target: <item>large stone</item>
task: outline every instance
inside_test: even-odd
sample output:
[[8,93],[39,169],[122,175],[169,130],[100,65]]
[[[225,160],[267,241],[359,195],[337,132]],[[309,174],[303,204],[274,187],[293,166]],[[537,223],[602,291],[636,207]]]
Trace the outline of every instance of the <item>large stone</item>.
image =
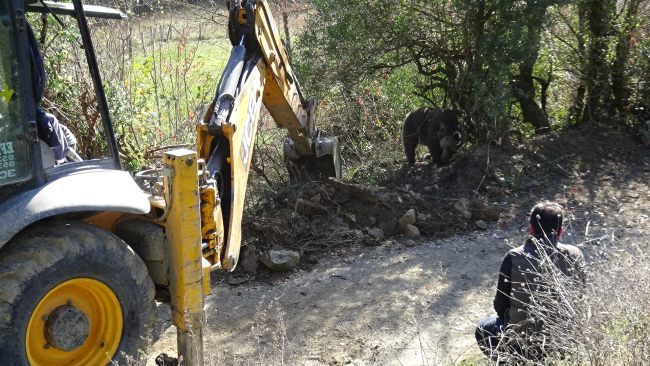
[[476,199],[472,201],[472,215],[475,220],[498,221],[500,216],[500,212],[497,207],[486,202],[481,200]]
[[300,257],[299,253],[289,250],[284,249],[280,250],[276,250],[272,249],[267,252],[259,258],[262,263],[270,269],[274,271],[284,272],[289,271],[297,267],[299,263]]
[[422,213],[418,213],[417,216],[417,222],[420,223],[425,222],[427,221],[427,217],[426,215]]
[[384,231],[378,228],[373,228],[368,231],[368,234],[367,234],[370,239],[376,242],[380,241],[383,239],[384,235]]
[[458,199],[454,205],[454,208],[462,215],[464,219],[468,220],[472,218],[472,204],[470,200],[466,198],[462,198]]
[[369,204],[373,204],[377,202],[377,199],[372,189],[364,185],[344,182],[342,180],[334,178],[329,178],[327,182],[333,185],[337,192],[350,197],[359,201],[363,203]]
[[380,202],[390,202],[391,200],[391,198],[389,194],[385,193],[379,193],[377,196],[377,200]]
[[317,202],[313,202],[301,199],[296,200],[296,211],[303,215],[307,216],[327,214],[328,212],[326,207]]
[[391,219],[393,220],[384,221],[380,222],[379,227],[384,233],[386,235],[395,235],[396,231],[397,224],[397,220],[395,219]]
[[488,226],[486,222],[482,220],[479,220],[475,222],[475,225],[478,229],[483,230],[487,230]]
[[419,229],[415,226],[411,224],[409,224],[404,228],[404,232],[407,236],[412,238],[416,238],[420,237],[420,233]]
[[256,248],[253,244],[249,244],[242,247],[240,253],[239,265],[248,273],[255,274],[259,268],[259,260],[255,252]]
[[448,238],[450,236],[448,232],[445,231],[435,232],[435,236],[439,238]]
[[342,194],[337,194],[332,201],[338,205],[342,205],[346,203],[350,202],[350,198],[348,195]]
[[400,218],[398,222],[398,226],[400,230],[404,230],[407,226],[407,225],[411,225],[416,223],[416,214],[414,209],[410,209]]

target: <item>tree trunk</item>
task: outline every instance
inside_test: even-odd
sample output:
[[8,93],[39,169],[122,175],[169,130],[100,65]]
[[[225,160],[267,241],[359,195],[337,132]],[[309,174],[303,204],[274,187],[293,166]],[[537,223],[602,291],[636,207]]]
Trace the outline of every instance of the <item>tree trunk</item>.
[[586,49],[584,39],[586,33],[587,11],[588,5],[587,1],[583,1],[577,4],[578,10],[578,25],[579,33],[577,36],[577,42],[578,60],[581,66],[579,73],[579,77],[580,83],[577,89],[573,104],[572,104],[567,117],[567,123],[570,125],[579,123],[582,119],[582,115],[584,108],[584,104],[586,89],[586,76],[588,72],[588,64],[585,58],[586,54]]
[[612,65],[612,83],[611,88],[614,99],[614,106],[618,113],[626,114],[629,93],[625,71],[625,67],[627,66],[631,49],[631,38],[633,33],[637,26],[636,16],[637,16],[641,0],[633,0],[629,2],[622,28],[619,33],[616,49],[616,55]]
[[548,118],[545,112],[538,104],[535,99],[536,95],[536,91],[533,74],[533,69],[538,57],[544,15],[546,11],[546,7],[538,8],[530,6],[527,12],[528,17],[527,22],[527,37],[526,41],[530,48],[529,56],[525,58],[519,66],[519,80],[515,85],[516,89],[516,97],[521,107],[524,123],[531,123],[537,131],[546,131],[550,126]]
[[291,61],[291,52],[292,50],[290,36],[289,23],[288,18],[289,20],[289,13],[288,11],[284,11],[282,15],[285,37],[285,51],[289,60],[290,63]]
[[42,48],[45,44],[48,28],[48,21],[49,17],[48,14],[43,14],[41,17],[42,25],[39,40],[40,45]]
[[528,61],[519,66],[520,71],[519,80],[516,85],[517,90],[516,97],[520,105],[522,112],[524,123],[531,123],[537,131],[543,131],[550,127],[550,124],[547,116],[543,109],[539,106],[535,99],[536,92],[532,73],[534,62],[532,66]]
[[589,65],[587,83],[587,107],[582,117],[583,121],[588,120],[593,120],[601,106],[602,99],[606,96],[608,87],[609,76],[606,58],[608,50],[607,39],[610,29],[611,12],[614,4],[612,0],[591,0],[589,4],[589,12],[588,23],[592,38],[588,61]]
[[[482,55],[483,40],[485,32],[485,23],[490,15],[486,13],[485,0],[478,0],[476,6],[475,12],[468,12],[467,17],[468,24],[474,24],[473,31],[473,38],[468,37],[465,46],[465,58],[467,61],[467,70],[469,74],[474,76],[463,78],[458,85],[454,85],[454,89],[450,90],[449,93],[452,97],[452,101],[457,100],[460,105],[464,108],[471,105],[476,106],[482,105],[475,102],[475,98],[474,91],[475,91],[474,78],[478,79],[482,78]],[[474,109],[470,111],[475,113],[480,116],[482,111]]]

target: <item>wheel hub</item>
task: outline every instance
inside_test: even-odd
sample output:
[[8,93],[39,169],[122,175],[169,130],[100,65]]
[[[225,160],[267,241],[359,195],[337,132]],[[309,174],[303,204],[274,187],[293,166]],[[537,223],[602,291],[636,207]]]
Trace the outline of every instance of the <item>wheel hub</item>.
[[34,309],[28,325],[25,340],[26,352],[30,365],[67,366],[106,366],[117,351],[121,339],[123,320],[120,303],[111,289],[102,282],[87,278],[75,278],[61,283],[46,293]]
[[84,312],[70,305],[64,305],[56,308],[49,314],[45,323],[44,334],[46,340],[49,345],[63,351],[68,352],[72,351],[80,347],[87,340],[90,330],[90,326],[88,317]]

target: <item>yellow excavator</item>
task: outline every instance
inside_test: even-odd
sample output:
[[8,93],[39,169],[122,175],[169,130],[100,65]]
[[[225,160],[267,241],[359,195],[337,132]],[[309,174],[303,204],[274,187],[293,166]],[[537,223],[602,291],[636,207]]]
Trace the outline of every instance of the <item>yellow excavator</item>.
[[[163,152],[162,168],[140,172],[133,177],[123,169],[86,17],[123,18],[122,12],[103,7],[83,5],[81,0],[63,4],[45,1],[0,0],[0,365],[92,366],[126,362],[129,357],[137,357],[151,333],[156,311],[155,297],[168,301],[178,333],[178,355],[187,366],[203,366],[204,295],[210,292],[210,271],[236,268],[241,240],[241,222],[248,176],[261,105],[265,105],[279,127],[288,129],[290,139],[284,144],[285,161],[292,181],[342,175],[338,139],[324,137],[314,128],[315,100],[304,98],[284,50],[266,0],[226,1],[229,13],[228,33],[233,49],[213,100],[197,129],[196,152],[186,149]],[[32,30],[25,18],[28,11],[76,18],[102,120],[107,157],[83,161],[75,151],[74,141],[54,117],[38,107],[43,94],[44,78],[42,59]]]

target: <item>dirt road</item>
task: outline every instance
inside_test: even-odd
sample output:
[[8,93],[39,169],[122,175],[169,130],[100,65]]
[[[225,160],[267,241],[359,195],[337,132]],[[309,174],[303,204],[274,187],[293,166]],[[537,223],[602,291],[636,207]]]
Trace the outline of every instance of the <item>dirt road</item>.
[[[501,259],[508,249],[523,242],[527,229],[525,205],[506,204],[510,209],[501,221],[492,224],[487,230],[439,240],[422,239],[409,248],[405,237],[384,241],[379,247],[359,247],[345,255],[325,257],[309,271],[298,271],[272,283],[249,282],[234,287],[226,282],[213,283],[213,292],[206,298],[208,326],[205,337],[212,365],[269,365],[274,364],[297,365],[328,365],[341,364],[374,365],[438,365],[476,358],[480,354],[473,336],[476,323],[482,318],[493,314],[492,305],[496,276]],[[624,247],[630,239],[648,241],[648,187],[642,182],[627,190],[611,195],[612,185],[608,184],[590,192],[590,197],[578,194],[569,199],[571,226],[566,233],[565,242],[584,243],[586,225],[590,225],[587,240],[592,240],[581,246],[587,255],[599,250],[600,241],[595,239],[614,233],[616,244]],[[168,307],[160,305],[157,332],[160,338],[154,345],[154,355],[163,351],[174,354],[175,328],[171,326]],[[518,202],[533,201],[539,197],[525,197]],[[600,215],[606,212],[617,212],[606,219]],[[550,199],[565,195],[557,191]]]

